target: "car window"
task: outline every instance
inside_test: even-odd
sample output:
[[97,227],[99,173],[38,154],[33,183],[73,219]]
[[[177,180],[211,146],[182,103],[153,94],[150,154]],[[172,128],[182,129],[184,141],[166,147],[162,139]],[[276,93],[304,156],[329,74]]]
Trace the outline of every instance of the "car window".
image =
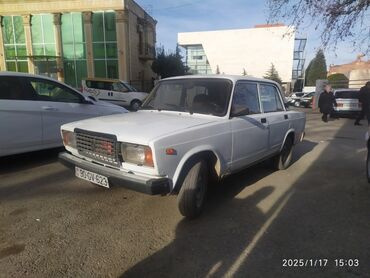
[[28,90],[22,85],[21,81],[18,77],[6,76],[1,76],[0,79],[0,99],[19,100],[34,100],[36,99],[36,95],[33,90]]
[[335,93],[335,97],[337,98],[350,99],[358,99],[359,97],[359,91],[336,91]]
[[27,78],[27,82],[30,89],[33,89],[37,96],[38,100],[47,101],[60,102],[77,103],[81,103],[82,98],[79,94],[64,86],[55,82],[47,80],[35,79]]
[[284,111],[279,94],[275,86],[266,84],[260,84],[259,89],[260,87],[260,96],[263,110],[265,113],[272,112],[280,111]]
[[257,83],[254,83],[238,82],[236,85],[233,97],[232,110],[233,113],[238,113],[238,112],[247,108],[250,112],[246,114],[257,114],[261,112],[260,107],[258,95]]
[[116,83],[112,83],[112,90],[118,92],[127,92],[129,91],[123,84],[119,82],[114,82]]

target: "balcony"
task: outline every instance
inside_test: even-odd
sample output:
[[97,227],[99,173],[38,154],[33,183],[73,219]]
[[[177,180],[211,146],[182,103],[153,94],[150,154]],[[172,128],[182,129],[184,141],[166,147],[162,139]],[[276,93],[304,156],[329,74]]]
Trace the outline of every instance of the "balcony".
[[140,44],[138,45],[139,53],[139,59],[147,61],[148,60],[154,60],[155,58],[156,53],[155,51],[155,47],[150,45],[146,43],[147,44]]

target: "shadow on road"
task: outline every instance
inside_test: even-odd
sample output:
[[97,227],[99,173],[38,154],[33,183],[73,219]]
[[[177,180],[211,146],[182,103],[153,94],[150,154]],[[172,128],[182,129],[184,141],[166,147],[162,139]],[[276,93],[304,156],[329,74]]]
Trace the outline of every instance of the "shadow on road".
[[43,150],[41,151],[31,152],[4,157],[0,157],[0,174],[6,174],[19,171],[28,169],[44,165],[54,162],[58,160],[58,154],[65,149],[61,147],[62,148],[58,148]]
[[[363,153],[356,152],[363,144],[354,140],[348,145],[346,140],[334,139],[324,143],[313,162],[293,184],[276,200],[268,211],[264,212],[258,207],[259,203],[274,193],[274,184],[254,189],[253,193],[242,199],[234,197],[247,186],[254,186],[253,183],[269,174],[269,170],[258,167],[251,168],[231,177],[218,187],[211,193],[206,211],[200,218],[193,221],[183,220],[177,224],[175,239],[167,246],[142,260],[124,273],[120,277],[314,277],[370,277],[370,266],[368,262],[370,255],[370,242],[368,234],[370,227],[370,186],[366,183],[363,171],[364,165]],[[328,259],[328,265],[320,267],[283,267],[283,259],[301,259]],[[360,267],[335,267],[335,259],[348,258],[359,259]],[[313,149],[317,143],[304,141],[296,154],[296,159]],[[350,134],[353,122],[347,122],[335,134]]]

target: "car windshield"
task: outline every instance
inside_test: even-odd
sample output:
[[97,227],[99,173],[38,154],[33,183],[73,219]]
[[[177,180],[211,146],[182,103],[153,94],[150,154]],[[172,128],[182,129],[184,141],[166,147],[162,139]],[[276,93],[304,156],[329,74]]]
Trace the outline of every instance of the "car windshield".
[[129,84],[125,82],[121,82],[132,92],[137,92],[137,89]]
[[224,116],[227,111],[232,88],[232,83],[230,80],[217,78],[209,78],[205,79],[182,79],[161,81],[144,103],[141,109],[147,109],[164,110],[184,112],[204,114],[219,116]]
[[335,96],[336,98],[349,99],[358,99],[358,93],[360,92],[356,91],[337,91],[335,92]]

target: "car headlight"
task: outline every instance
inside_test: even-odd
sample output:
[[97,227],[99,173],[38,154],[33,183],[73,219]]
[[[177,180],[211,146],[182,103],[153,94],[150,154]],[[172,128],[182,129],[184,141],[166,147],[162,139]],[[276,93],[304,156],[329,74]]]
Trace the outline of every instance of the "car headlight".
[[153,157],[152,152],[150,147],[146,146],[133,144],[125,143],[121,143],[121,151],[122,157],[125,162],[136,164],[141,166],[142,165],[152,167],[154,167]]
[[74,133],[74,132],[63,130],[62,129],[62,134],[63,142],[64,146],[68,146],[74,148],[76,148],[76,137]]

